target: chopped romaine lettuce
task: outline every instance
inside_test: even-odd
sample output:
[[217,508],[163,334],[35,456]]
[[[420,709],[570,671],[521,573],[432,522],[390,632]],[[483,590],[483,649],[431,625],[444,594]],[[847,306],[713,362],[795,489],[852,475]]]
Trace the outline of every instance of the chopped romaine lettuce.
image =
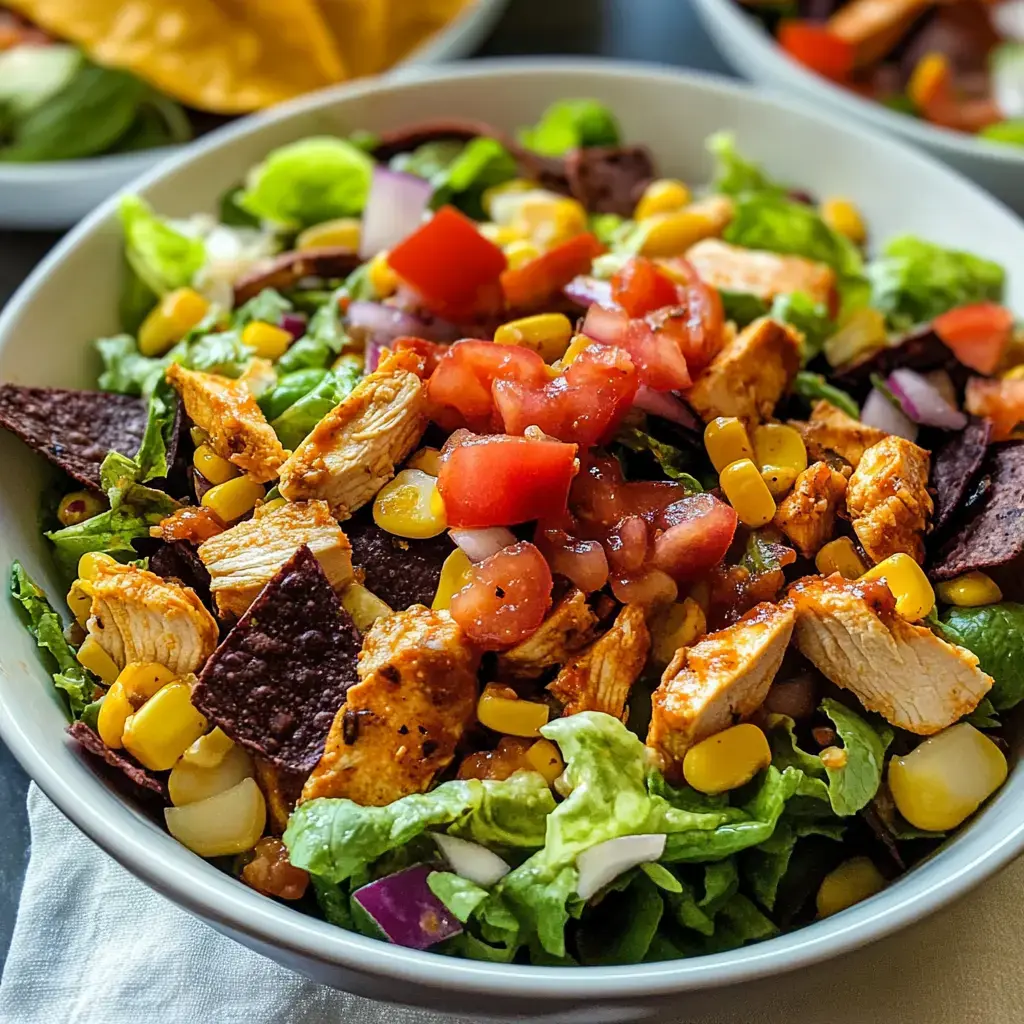
[[760,317],[767,315],[769,311],[769,306],[763,299],[750,293],[734,291],[727,289],[719,289],[726,320],[731,320],[741,329]]
[[[354,389],[361,376],[359,367],[349,364],[343,364],[337,368],[326,372],[320,381],[272,420],[271,424],[285,447],[292,449],[298,446],[322,418]],[[310,371],[298,371],[305,374]]]
[[310,320],[305,334],[291,345],[276,363],[278,372],[284,374],[303,369],[327,367],[335,356],[341,353],[349,340],[342,319],[338,303],[338,296],[336,292],[315,311]]
[[162,376],[167,364],[167,360],[144,356],[139,351],[136,341],[131,335],[123,334],[96,340],[95,345],[104,367],[97,381],[102,390],[131,395],[148,395]]
[[826,400],[852,417],[859,418],[860,410],[857,404],[848,393],[828,383],[823,375],[805,371],[797,372],[793,386],[794,393],[811,403],[820,400]]
[[971,608],[951,606],[944,614],[939,628],[944,638],[968,649],[978,657],[981,669],[993,678],[994,684],[987,697],[995,711],[1009,710],[1024,699],[1024,625],[1024,604],[1013,602],[1002,602],[995,604]]
[[236,328],[241,328],[254,321],[260,321],[277,325],[284,314],[290,312],[293,308],[293,303],[272,288],[265,288],[255,296],[236,310],[232,316],[232,325]]
[[770,315],[774,318],[793,325],[803,334],[802,360],[805,364],[821,353],[825,339],[835,332],[836,326],[824,304],[814,302],[805,292],[795,292],[789,294],[776,296],[771,306]]
[[664,899],[650,879],[641,873],[635,876],[625,891],[611,892],[594,908],[589,911],[576,931],[576,941],[580,962],[585,965],[615,965],[640,963],[645,959],[665,911]]
[[258,403],[268,421],[271,422],[280,416],[289,408],[319,385],[331,371],[323,368],[308,368],[289,373],[279,378],[275,386],[264,392],[258,399]]
[[176,398],[172,387],[161,377],[154,388],[149,400],[147,421],[143,438],[135,459],[139,467],[139,478],[140,482],[167,476],[170,468],[167,459],[167,452],[172,443],[175,425]]
[[692,467],[692,459],[680,449],[658,440],[651,435],[636,428],[623,428],[616,436],[615,441],[632,452],[646,452],[652,456],[665,476],[679,482],[686,488],[688,493],[701,493],[703,489],[699,481],[686,470]]
[[555,103],[546,109],[539,122],[534,126],[519,130],[520,141],[529,148],[544,156],[555,157],[562,156],[571,150],[591,146],[614,146],[620,142],[620,133],[617,121],[609,109],[593,99],[567,99]]
[[707,138],[706,147],[714,158],[716,166],[711,188],[715,192],[735,196],[747,193],[769,193],[777,195],[784,195],[786,190],[770,179],[760,167],[744,158],[737,150],[735,136],[730,131],[720,131]]

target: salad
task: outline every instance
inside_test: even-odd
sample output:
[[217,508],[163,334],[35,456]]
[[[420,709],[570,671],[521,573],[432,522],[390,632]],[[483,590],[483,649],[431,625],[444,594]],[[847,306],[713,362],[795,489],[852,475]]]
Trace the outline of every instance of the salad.
[[1024,605],[1014,602],[1024,546],[1023,334],[1002,302],[1004,270],[986,259],[906,236],[873,242],[851,200],[796,192],[741,156],[728,133],[708,140],[718,171],[706,188],[660,175],[646,147],[623,141],[614,114],[593,100],[567,99],[512,138],[484,123],[440,119],[377,135],[304,138],[267,154],[212,213],[169,221],[136,196],[124,199],[123,333],[94,342],[102,368],[95,391],[0,385],[0,422],[55,466],[53,485],[42,498],[42,528],[67,591],[48,597],[21,563],[12,566],[12,601],[46,656],[71,718],[70,736],[137,799],[153,805],[175,839],[269,897],[394,944],[498,962],[592,966],[672,959],[736,947],[838,912],[882,890],[977,812],[1008,775],[1001,716],[1024,697]]
[[739,0],[777,39],[782,49],[793,59],[829,79],[894,110],[944,128],[971,133],[995,142],[1024,147],[1024,2],[1020,0],[958,0],[942,3],[914,0],[810,0],[796,4],[763,0]]

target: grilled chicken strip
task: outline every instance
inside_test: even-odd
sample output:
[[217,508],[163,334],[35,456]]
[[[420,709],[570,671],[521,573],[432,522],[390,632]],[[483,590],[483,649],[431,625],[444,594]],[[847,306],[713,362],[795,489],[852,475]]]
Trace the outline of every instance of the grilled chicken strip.
[[189,370],[173,362],[166,372],[166,378],[180,394],[188,417],[210,436],[210,444],[217,454],[231,462],[258,482],[267,482],[277,477],[287,453],[253,397],[246,383],[214,374]]
[[292,502],[264,511],[258,508],[252,519],[240,523],[208,540],[198,548],[198,554],[210,573],[211,581],[210,589],[216,599],[218,613],[223,616],[241,616],[263,588],[302,545],[307,545],[320,564],[333,588],[339,592],[353,580],[352,553],[351,545],[324,501]]
[[792,490],[779,505],[773,522],[796,546],[804,557],[812,558],[823,545],[830,540],[835,526],[836,514],[846,492],[848,480],[842,473],[823,462],[816,462],[798,475]]
[[574,588],[561,599],[534,634],[498,657],[498,678],[538,678],[548,668],[566,663],[574,653],[584,647],[593,637],[598,618],[588,603],[585,594]]
[[978,668],[978,658],[968,650],[947,642],[922,625],[908,623],[895,613],[895,600],[885,583],[848,581],[836,574],[829,577],[809,577],[794,583],[788,595],[796,614],[795,640],[798,648],[830,681],[854,694],[865,707],[880,714],[893,725],[923,736],[936,733],[973,711],[994,681]]
[[191,589],[171,582],[138,567],[113,563],[99,563],[95,578],[78,583],[93,600],[86,629],[120,669],[130,662],[159,663],[180,677],[197,671],[215,649],[218,641],[217,622]]
[[567,663],[547,689],[565,705],[564,714],[570,715],[585,711],[599,711],[624,720],[626,703],[631,687],[643,669],[650,647],[650,636],[642,609],[634,604],[622,608],[609,631]]
[[763,602],[734,624],[705,636],[692,646],[681,648],[664,672],[660,685],[652,697],[652,718],[646,744],[659,754],[665,770],[677,776],[687,749],[706,737],[715,734],[749,716],[760,707],[781,664],[793,631],[795,617],[792,608]]
[[288,459],[280,471],[280,491],[289,500],[320,498],[326,500],[337,519],[344,520],[373,497],[394,474],[395,468],[416,446],[427,424],[427,403],[426,388],[420,376],[422,359],[411,351],[401,351],[384,360],[378,370],[363,379],[353,391],[321,421]]
[[359,683],[347,690],[346,701],[334,720],[323,755],[303,789],[302,800],[324,797],[346,798],[365,806],[382,806],[407,795],[427,790],[437,774],[451,763],[457,745],[474,716],[478,688],[476,673],[480,659],[448,612],[417,606],[377,620],[365,637],[358,664]]
[[864,425],[831,403],[821,400],[814,405],[809,422],[792,421],[790,425],[796,428],[802,435],[810,458],[817,461],[828,461],[830,454],[837,455],[855,469],[866,449],[883,440],[887,436],[884,430]]

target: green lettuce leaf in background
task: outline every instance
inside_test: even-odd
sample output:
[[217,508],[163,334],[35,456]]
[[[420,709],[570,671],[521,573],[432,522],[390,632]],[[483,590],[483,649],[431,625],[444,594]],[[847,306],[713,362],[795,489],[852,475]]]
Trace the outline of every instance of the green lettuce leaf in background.
[[987,697],[996,711],[1008,710],[1024,699],[1024,604],[1013,602],[1001,602],[996,604],[971,608],[950,606],[943,615],[939,627],[945,638],[968,649],[978,657],[981,669],[993,678],[994,684]]
[[524,145],[543,156],[556,157],[562,156],[571,150],[591,146],[614,146],[620,143],[620,130],[616,118],[607,107],[593,99],[566,99],[554,103],[545,110],[537,124],[520,130],[519,139]]
[[806,371],[799,371],[795,377],[793,387],[794,393],[812,404],[819,400],[826,400],[852,417],[859,419],[860,413],[859,406],[848,393],[829,383],[823,375]]
[[766,193],[783,196],[787,191],[768,177],[761,167],[743,157],[738,151],[734,134],[728,131],[721,131],[709,136],[705,146],[715,160],[715,170],[711,186],[713,192],[734,196],[749,193]]
[[745,327],[755,320],[768,314],[770,309],[769,305],[760,297],[751,293],[720,288],[719,292],[722,302],[725,319],[733,321],[739,329]]

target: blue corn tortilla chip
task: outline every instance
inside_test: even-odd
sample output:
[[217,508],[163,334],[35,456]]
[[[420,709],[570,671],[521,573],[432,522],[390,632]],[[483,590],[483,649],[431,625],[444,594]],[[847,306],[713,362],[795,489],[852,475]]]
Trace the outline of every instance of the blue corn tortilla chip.
[[571,151],[565,158],[565,169],[570,192],[590,213],[611,213],[627,218],[631,216],[645,189],[655,177],[655,166],[649,150],[643,146],[608,146],[604,147],[587,147]]
[[361,639],[348,613],[344,610],[315,557],[304,544],[267,585],[208,660],[192,693],[195,706],[234,740],[278,768],[309,773],[321,757],[330,727],[349,687],[358,681],[356,666]]
[[146,768],[125,752],[108,748],[97,733],[84,722],[78,721],[67,727],[68,734],[88,753],[103,760],[109,766],[120,771],[127,780],[148,794],[154,794],[169,803],[167,785],[164,778]]
[[147,405],[138,398],[104,392],[96,392],[2,384],[0,388],[0,426],[10,431],[77,481],[96,490],[100,490],[100,464],[111,450],[133,458],[141,445],[147,419]]
[[181,540],[172,542],[160,541],[156,549],[149,557],[148,570],[163,578],[176,581],[193,590],[207,607],[212,608],[212,599],[210,589],[210,574],[196,552],[195,548],[186,541]]
[[935,509],[933,519],[934,534],[942,534],[966,499],[979,475],[987,452],[992,430],[991,420],[972,418],[963,430],[949,436],[947,441],[936,451],[933,459],[930,485],[935,494]]

